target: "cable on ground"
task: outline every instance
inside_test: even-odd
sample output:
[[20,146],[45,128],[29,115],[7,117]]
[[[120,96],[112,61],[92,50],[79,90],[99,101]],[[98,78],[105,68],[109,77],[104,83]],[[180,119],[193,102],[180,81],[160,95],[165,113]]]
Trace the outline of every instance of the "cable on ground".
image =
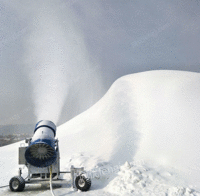
[[55,196],[54,191],[53,193],[52,182],[52,164],[50,167],[50,188],[52,196]]

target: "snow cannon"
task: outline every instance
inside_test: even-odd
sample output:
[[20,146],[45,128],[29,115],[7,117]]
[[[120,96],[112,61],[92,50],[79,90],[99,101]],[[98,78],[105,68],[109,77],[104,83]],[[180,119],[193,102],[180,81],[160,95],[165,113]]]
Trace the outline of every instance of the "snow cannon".
[[19,192],[24,190],[25,184],[29,184],[42,183],[44,186],[44,183],[49,181],[50,185],[51,193],[53,193],[53,187],[52,185],[54,181],[63,182],[63,179],[60,178],[60,174],[65,173],[71,174],[73,188],[77,187],[76,188],[82,191],[89,191],[91,184],[91,180],[87,176],[86,170],[84,172],[84,167],[76,168],[72,164],[70,170],[66,171],[60,171],[60,162],[59,143],[58,139],[55,139],[56,133],[56,127],[54,123],[48,120],[42,120],[37,123],[34,129],[34,134],[32,138],[26,138],[25,143],[21,143],[19,149],[19,165],[25,165],[28,170],[28,174],[25,179],[22,175],[22,168],[19,167],[18,174],[10,179],[9,184],[10,190],[15,192]]
[[46,120],[42,120],[37,123],[34,130],[34,134],[32,138],[28,147],[25,152],[25,158],[28,163],[36,167],[47,167],[51,165],[55,162],[57,158],[56,145],[55,134],[56,136],[56,127],[54,123],[50,121]]

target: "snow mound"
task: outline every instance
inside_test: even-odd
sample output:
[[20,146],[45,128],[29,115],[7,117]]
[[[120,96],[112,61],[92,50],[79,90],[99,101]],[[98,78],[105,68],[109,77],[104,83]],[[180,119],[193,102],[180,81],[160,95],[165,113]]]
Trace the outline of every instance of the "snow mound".
[[124,196],[132,195],[137,196],[166,196],[164,195],[173,196],[199,196],[200,194],[200,193],[195,191],[192,189],[188,187],[182,187],[184,186],[178,184],[179,181],[180,183],[180,179],[176,176],[174,172],[169,172],[165,170],[157,168],[151,168],[143,165],[139,165],[134,163],[131,164],[127,162],[122,166],[121,165],[120,170],[118,173],[117,177],[109,183],[105,189],[108,192],[112,194]]
[[131,162],[134,159],[168,167],[173,167],[182,172],[190,182],[196,184],[200,187],[199,181],[200,171],[199,167],[200,153],[199,154],[200,145],[199,141],[200,135],[200,104],[199,100],[200,94],[200,73],[176,71],[152,71],[128,75],[118,79],[111,87],[102,99],[89,109],[75,118],[59,127],[57,135],[60,141],[61,149],[61,157],[64,168],[70,159],[70,156],[77,152],[86,152],[90,158],[84,162],[87,169],[91,169],[100,162],[109,162],[115,165],[119,165],[123,164],[127,161]]

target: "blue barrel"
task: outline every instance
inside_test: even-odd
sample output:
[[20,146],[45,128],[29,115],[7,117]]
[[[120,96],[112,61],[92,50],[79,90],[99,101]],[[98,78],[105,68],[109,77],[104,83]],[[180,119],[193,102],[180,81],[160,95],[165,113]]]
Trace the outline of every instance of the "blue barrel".
[[56,127],[54,123],[50,121],[46,120],[42,120],[37,123],[35,127],[34,134],[31,140],[30,144],[27,148],[25,152],[25,158],[28,163],[36,167],[42,168],[43,167],[47,167],[51,165],[55,162],[57,158],[56,143],[55,137],[56,133]]

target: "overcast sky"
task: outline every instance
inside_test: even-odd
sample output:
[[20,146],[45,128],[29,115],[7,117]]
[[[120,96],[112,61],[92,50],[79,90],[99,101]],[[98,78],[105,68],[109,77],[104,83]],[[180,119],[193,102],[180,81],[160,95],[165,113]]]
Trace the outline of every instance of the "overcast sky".
[[[42,48],[41,51],[48,56],[55,53],[58,59],[62,59],[62,68],[67,79],[62,83],[64,86],[62,91],[65,91],[65,82],[66,84],[66,95],[62,107],[62,113],[60,114],[58,124],[65,122],[76,115],[85,110],[101,98],[115,80],[124,75],[144,71],[162,69],[170,69],[200,72],[200,2],[196,0],[90,0],[81,1],[77,0],[32,1],[28,0],[14,1],[0,0],[0,82],[1,86],[0,95],[0,124],[36,123],[37,119],[35,111],[35,103],[37,76],[36,81],[32,80],[34,70],[40,69],[38,73],[43,71],[36,66],[42,62],[37,60],[41,58],[39,53],[34,53],[35,49]],[[49,54],[47,40],[60,43],[58,51],[56,44]],[[58,40],[54,37],[58,35]],[[51,79],[51,74],[47,76]]]

